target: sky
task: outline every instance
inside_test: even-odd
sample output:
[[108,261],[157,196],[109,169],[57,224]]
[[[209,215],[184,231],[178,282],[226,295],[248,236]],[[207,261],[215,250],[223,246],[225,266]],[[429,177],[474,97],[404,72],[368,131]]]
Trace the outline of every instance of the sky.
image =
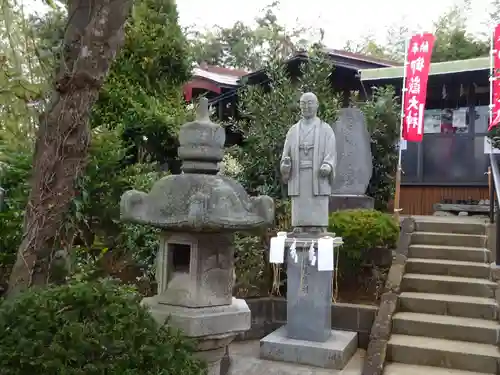
[[[323,28],[325,32],[324,44],[331,48],[341,48],[349,40],[360,40],[365,36],[371,34],[379,41],[383,42],[388,28],[396,21],[406,22],[410,30],[423,31],[430,31],[433,23],[436,19],[454,4],[454,0],[349,0],[345,1],[333,0],[309,0],[305,1],[291,0],[282,0],[277,13],[278,19],[288,27],[293,28],[296,24],[317,29]],[[253,20],[266,5],[270,4],[272,0],[177,0],[180,22],[184,26],[195,26],[199,28],[209,28],[216,24],[222,26],[230,26],[239,20],[250,25]],[[468,15],[469,32],[474,33],[488,29],[484,25],[488,12],[489,0],[473,0],[473,9]]]
[[[373,35],[377,41],[384,42],[387,29],[396,22],[405,23],[410,30],[421,31],[430,31],[433,23],[437,18],[453,5],[456,0],[317,0],[282,0],[277,12],[278,20],[291,29],[297,25],[318,30],[321,28],[325,31],[324,44],[331,48],[342,48],[348,40],[357,41],[368,35]],[[179,19],[182,26],[194,27],[198,29],[211,29],[214,25],[231,26],[237,21],[241,21],[247,24],[251,24],[260,11],[270,4],[273,0],[177,0]],[[468,28],[471,33],[477,33],[487,30],[485,26],[490,0],[472,0],[473,7],[467,16],[468,20]],[[30,12],[43,10],[43,0],[23,0]]]

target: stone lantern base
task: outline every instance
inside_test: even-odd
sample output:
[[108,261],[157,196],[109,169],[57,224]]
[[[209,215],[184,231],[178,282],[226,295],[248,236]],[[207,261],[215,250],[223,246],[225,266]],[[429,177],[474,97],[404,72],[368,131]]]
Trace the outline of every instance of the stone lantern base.
[[231,305],[196,308],[167,305],[158,301],[158,296],[143,299],[142,304],[149,307],[150,311],[157,323],[161,325],[168,321],[169,325],[182,331],[187,337],[198,340],[197,353],[198,357],[207,362],[209,371],[207,375],[220,375],[220,362],[225,353],[227,347],[234,339],[238,333],[249,330],[251,326],[251,314],[247,304],[244,300],[233,298]]

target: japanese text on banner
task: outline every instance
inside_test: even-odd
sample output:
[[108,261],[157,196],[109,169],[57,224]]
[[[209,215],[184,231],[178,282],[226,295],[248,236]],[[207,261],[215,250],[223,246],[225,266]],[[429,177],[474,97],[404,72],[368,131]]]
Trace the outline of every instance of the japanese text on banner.
[[426,98],[427,84],[430,67],[430,64],[435,38],[431,33],[425,33],[412,36],[408,46],[406,65],[406,78],[404,84],[405,92],[403,106],[402,133],[403,139],[413,142],[420,142],[423,137],[423,123]]
[[491,87],[492,91],[491,96],[492,102],[490,103],[492,112],[491,121],[489,125],[488,130],[490,130],[496,126],[500,123],[500,24],[495,27],[493,35],[493,50],[489,52],[493,54],[492,81]]

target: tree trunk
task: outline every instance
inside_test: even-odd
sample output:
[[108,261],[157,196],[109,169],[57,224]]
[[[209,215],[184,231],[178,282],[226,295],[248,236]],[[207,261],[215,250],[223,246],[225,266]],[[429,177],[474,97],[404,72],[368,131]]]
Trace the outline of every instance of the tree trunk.
[[18,252],[17,260],[11,272],[7,297],[11,298],[29,287],[46,285],[50,279],[52,267],[56,252],[67,249],[65,221],[75,194],[75,181],[83,172],[86,165],[90,140],[89,114],[118,51],[124,40],[124,26],[132,4],[132,0],[70,0],[68,7],[68,19],[60,64],[56,72],[51,103],[46,112],[40,116],[40,123],[35,144],[32,187],[25,213],[24,236]]

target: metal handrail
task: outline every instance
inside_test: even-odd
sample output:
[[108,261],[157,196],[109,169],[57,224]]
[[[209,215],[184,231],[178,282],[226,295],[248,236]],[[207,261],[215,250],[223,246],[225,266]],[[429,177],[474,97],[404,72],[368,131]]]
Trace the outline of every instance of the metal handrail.
[[492,178],[491,180],[495,188],[490,189],[490,221],[491,223],[495,222],[496,228],[496,250],[495,248],[496,256],[496,266],[500,265],[500,210],[498,205],[500,196],[500,170],[496,156],[492,151],[490,154],[490,169]]
[[497,198],[500,197],[500,170],[498,165],[498,161],[496,159],[496,154],[492,153],[490,153],[490,162],[493,180],[494,184],[494,188]]

